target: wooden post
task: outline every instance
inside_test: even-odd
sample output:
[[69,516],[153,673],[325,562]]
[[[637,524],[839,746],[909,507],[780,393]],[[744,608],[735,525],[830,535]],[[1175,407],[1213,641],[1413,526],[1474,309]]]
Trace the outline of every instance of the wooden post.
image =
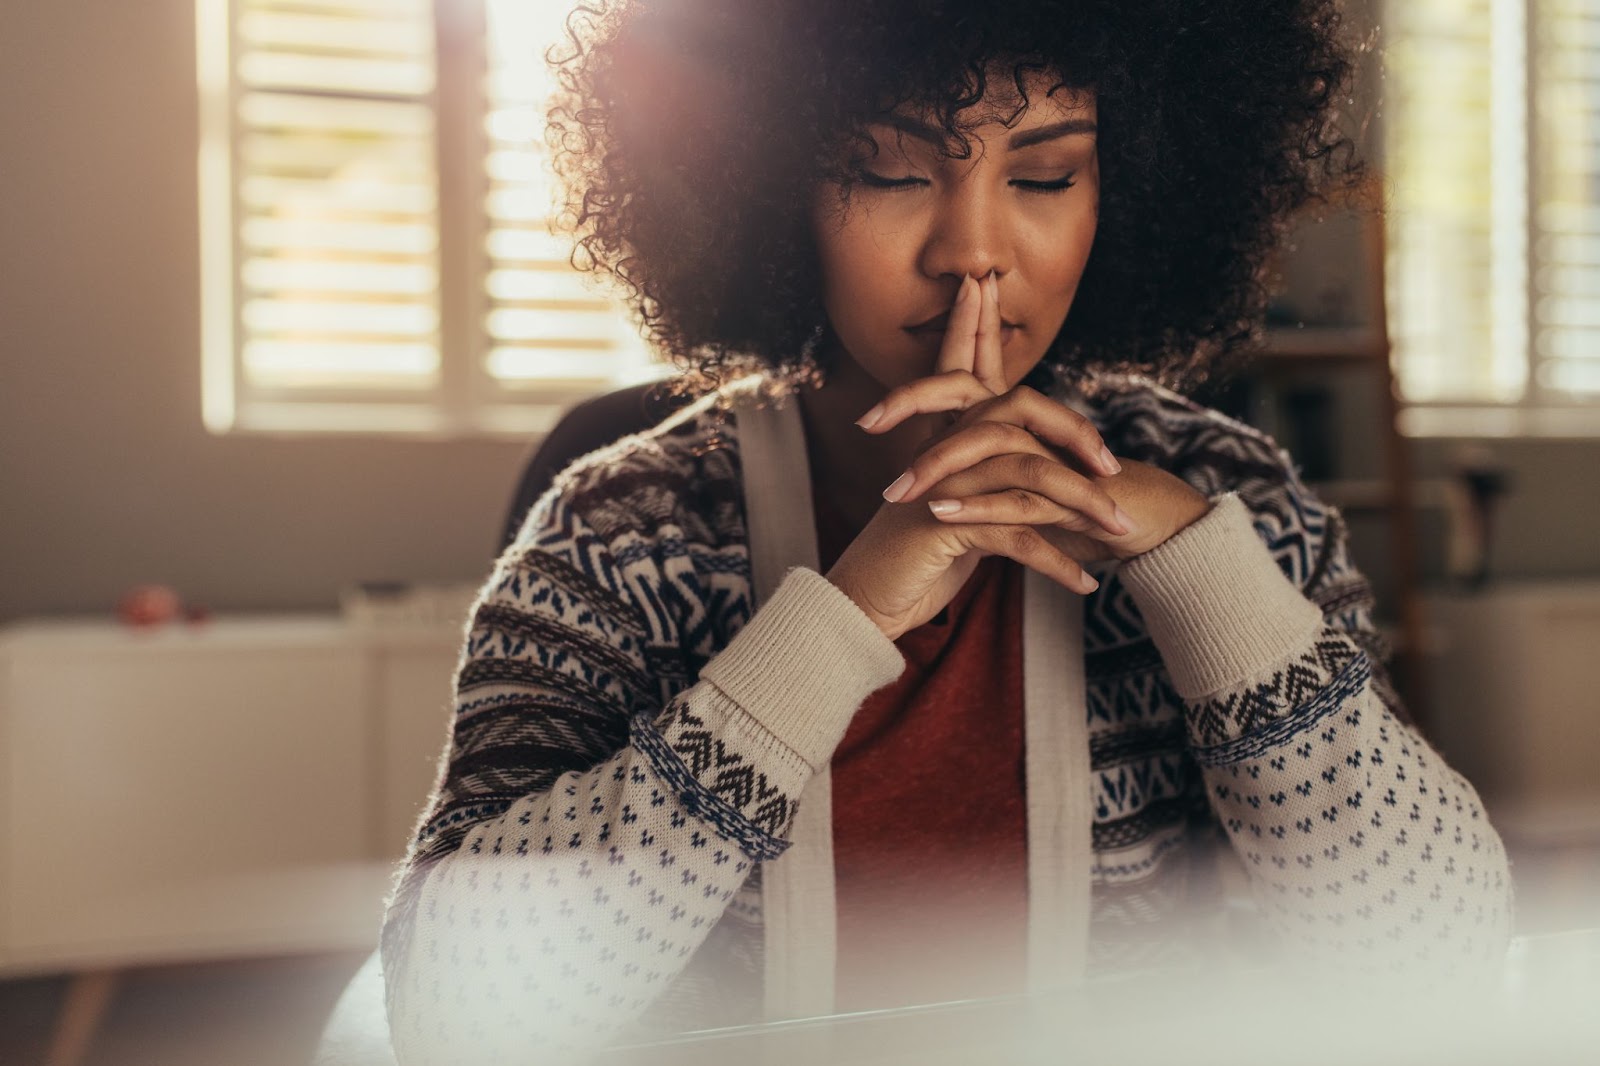
[[74,975],[64,997],[45,1062],[46,1066],[82,1066],[124,972],[119,969],[107,969],[80,972]]

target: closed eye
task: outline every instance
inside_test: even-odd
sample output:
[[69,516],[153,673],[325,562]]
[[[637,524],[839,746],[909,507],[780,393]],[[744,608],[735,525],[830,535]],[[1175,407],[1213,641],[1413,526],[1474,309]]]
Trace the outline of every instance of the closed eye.
[[[900,177],[892,177],[878,174],[861,169],[856,176],[867,187],[894,190],[907,189],[931,184],[927,179],[912,176]],[[1061,192],[1074,186],[1073,174],[1067,174],[1060,178],[1041,181],[1017,179],[1010,182],[1015,188],[1030,192],[1044,194]]]
[[927,179],[912,177],[895,178],[877,174],[870,171],[862,170],[857,171],[857,177],[863,184],[873,188],[892,189],[903,189],[928,184]]
[[1072,174],[1067,174],[1060,178],[1043,181],[1016,180],[1011,183],[1015,186],[1028,191],[1042,193],[1051,193],[1060,192],[1075,185]]

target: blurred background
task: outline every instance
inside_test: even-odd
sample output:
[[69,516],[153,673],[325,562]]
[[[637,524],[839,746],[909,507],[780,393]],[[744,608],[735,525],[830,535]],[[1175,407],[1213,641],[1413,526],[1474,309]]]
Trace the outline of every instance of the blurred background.
[[[550,88],[535,56],[553,40],[567,0],[0,0],[0,873],[0,1062],[304,1064],[341,989],[375,945],[382,894],[434,775],[466,605],[497,551],[520,472],[544,435],[574,403],[661,375],[623,313],[567,265],[567,249],[544,228],[551,204],[539,103]],[[1350,125],[1375,169],[1371,185],[1306,217],[1285,242],[1267,340],[1248,372],[1215,384],[1204,397],[1278,436],[1324,496],[1344,509],[1359,563],[1375,580],[1400,682],[1430,737],[1481,788],[1513,850],[1525,933],[1600,924],[1600,716],[1590,667],[1600,636],[1600,0],[1349,0],[1351,26],[1374,42],[1349,105]]]

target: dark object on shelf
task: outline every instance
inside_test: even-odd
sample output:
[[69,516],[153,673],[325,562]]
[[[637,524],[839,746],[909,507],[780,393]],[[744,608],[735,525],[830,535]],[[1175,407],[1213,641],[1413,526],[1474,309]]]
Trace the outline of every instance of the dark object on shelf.
[[1292,388],[1284,394],[1282,402],[1284,417],[1283,444],[1298,463],[1303,479],[1310,481],[1326,481],[1339,477],[1336,443],[1336,425],[1334,397],[1328,388],[1311,385]]
[[1248,370],[1215,376],[1204,381],[1191,394],[1194,401],[1255,428],[1268,431],[1260,422],[1258,406],[1263,392],[1258,375]]
[[1470,591],[1479,591],[1488,584],[1493,532],[1493,521],[1497,500],[1511,490],[1512,480],[1502,464],[1487,448],[1469,445],[1457,454],[1454,464],[1454,480],[1451,493],[1450,520],[1451,528],[1448,558],[1451,577],[1462,587]]

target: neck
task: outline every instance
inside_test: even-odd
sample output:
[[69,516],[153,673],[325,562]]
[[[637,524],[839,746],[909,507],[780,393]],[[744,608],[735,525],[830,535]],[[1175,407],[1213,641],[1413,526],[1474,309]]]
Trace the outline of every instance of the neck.
[[942,427],[945,419],[937,415],[915,416],[885,434],[869,434],[854,423],[889,392],[845,354],[837,351],[825,384],[819,388],[801,390],[800,399],[813,478],[819,492],[824,492],[849,522],[853,532],[859,532],[883,504],[882,491],[911,465],[919,446]]

